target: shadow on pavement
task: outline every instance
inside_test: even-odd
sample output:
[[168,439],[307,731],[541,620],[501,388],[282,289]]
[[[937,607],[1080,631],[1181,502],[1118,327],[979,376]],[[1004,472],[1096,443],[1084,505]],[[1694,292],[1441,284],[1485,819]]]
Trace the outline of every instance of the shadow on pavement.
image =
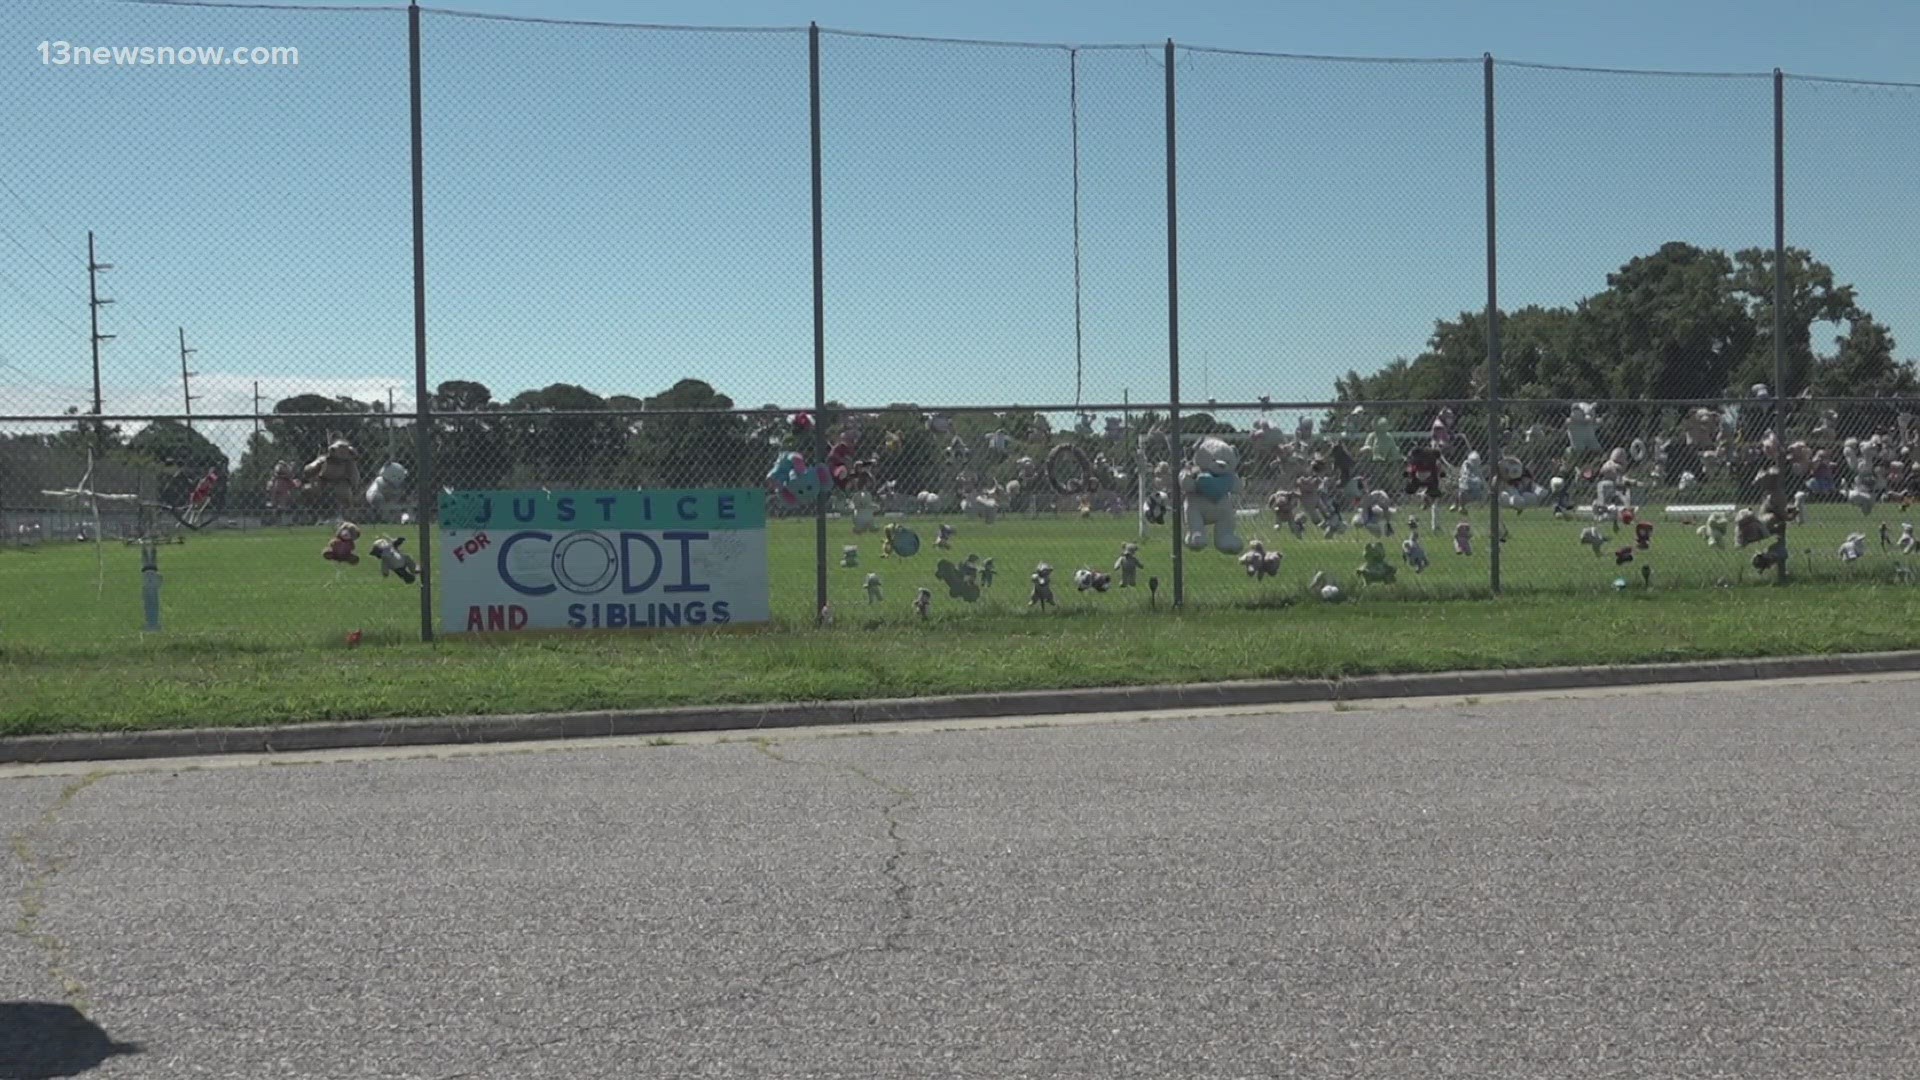
[[0,1001],[0,1080],[42,1080],[75,1076],[95,1068],[114,1056],[140,1053],[139,1044],[117,1042],[77,1009],[64,1003]]

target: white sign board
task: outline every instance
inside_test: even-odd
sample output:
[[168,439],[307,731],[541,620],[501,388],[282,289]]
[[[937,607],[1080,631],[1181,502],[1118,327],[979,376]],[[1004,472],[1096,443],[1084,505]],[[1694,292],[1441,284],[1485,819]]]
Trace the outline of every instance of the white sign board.
[[526,630],[609,630],[704,627],[768,621],[770,605],[764,493],[753,488],[637,491],[470,491],[442,495],[434,578],[441,589],[442,631],[449,633],[481,633]]

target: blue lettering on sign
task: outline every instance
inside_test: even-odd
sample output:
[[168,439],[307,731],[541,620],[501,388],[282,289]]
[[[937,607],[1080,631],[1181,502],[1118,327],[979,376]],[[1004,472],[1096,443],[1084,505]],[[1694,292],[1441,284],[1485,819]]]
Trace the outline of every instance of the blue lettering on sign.
[[537,513],[538,505],[534,499],[524,499],[515,498],[513,502],[513,511],[515,519],[522,522],[531,522]]
[[710,591],[711,586],[704,583],[695,583],[692,579],[692,558],[691,545],[694,540],[706,540],[709,534],[703,531],[683,531],[662,533],[663,539],[678,543],[680,550],[680,581],[676,584],[668,584],[663,591],[669,593],[702,592]]
[[510,535],[500,546],[497,558],[497,567],[500,578],[508,587],[524,595],[535,596],[545,595],[555,591],[555,585],[530,586],[523,584],[514,577],[509,567],[509,556],[515,545],[525,540],[550,540],[552,535],[544,532],[523,532]]
[[[514,591],[527,596],[544,596],[560,591],[584,597],[614,591],[628,596],[656,590],[669,594],[712,593],[714,585],[695,576],[694,543],[710,540],[713,534],[702,529],[658,532],[623,531],[617,534],[589,531],[554,533],[533,529],[507,534],[497,545],[496,567],[501,582]],[[588,609],[576,604],[568,609],[569,621],[598,620],[603,614],[596,605]],[[532,554],[519,550],[522,544],[551,545]],[[726,622],[722,607],[714,605],[714,621]],[[544,565],[550,576],[532,572],[530,568]],[[532,573],[531,581],[517,575]],[[609,606],[606,617],[615,618]]]
[[564,522],[572,522],[575,518],[575,506],[574,499],[569,496],[563,496],[557,500],[557,517]]

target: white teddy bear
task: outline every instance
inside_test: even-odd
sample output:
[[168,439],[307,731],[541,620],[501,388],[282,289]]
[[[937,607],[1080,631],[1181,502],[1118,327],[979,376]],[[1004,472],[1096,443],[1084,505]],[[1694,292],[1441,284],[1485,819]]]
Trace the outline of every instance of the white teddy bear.
[[1187,531],[1186,542],[1189,548],[1199,550],[1208,546],[1208,530],[1213,530],[1213,547],[1226,554],[1238,554],[1245,545],[1236,532],[1237,495],[1243,485],[1238,475],[1239,455],[1232,445],[1218,438],[1206,437],[1194,446],[1191,463],[1180,474],[1180,488],[1184,497],[1184,519]]

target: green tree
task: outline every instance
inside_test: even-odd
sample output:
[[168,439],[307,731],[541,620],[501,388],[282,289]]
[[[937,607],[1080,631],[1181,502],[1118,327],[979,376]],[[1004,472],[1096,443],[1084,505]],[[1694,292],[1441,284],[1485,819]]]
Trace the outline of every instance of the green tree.
[[[195,487],[211,468],[217,470],[223,479],[227,479],[229,461],[226,454],[203,435],[179,422],[163,420],[153,422],[132,437],[126,450],[163,471],[158,495],[161,501],[176,506],[184,505]],[[224,507],[229,483],[216,488],[214,508]]]

